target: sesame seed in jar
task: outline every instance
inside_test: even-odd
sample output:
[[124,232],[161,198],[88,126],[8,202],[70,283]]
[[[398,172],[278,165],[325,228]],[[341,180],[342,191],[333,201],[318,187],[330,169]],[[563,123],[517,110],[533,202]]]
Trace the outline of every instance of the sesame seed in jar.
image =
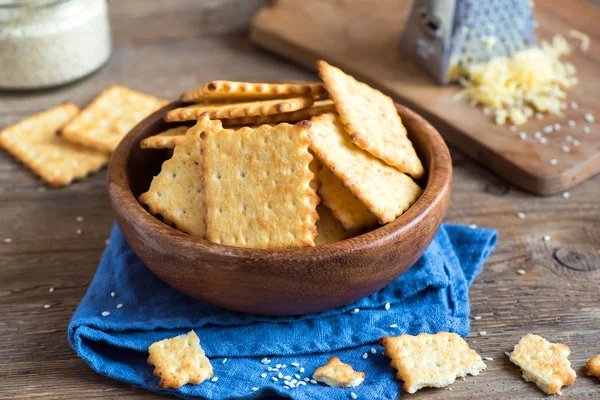
[[561,129],[561,125],[557,123],[555,123],[554,126],[553,125],[555,131],[559,131]]
[[558,164],[558,160],[556,159],[551,159],[549,163],[554,166]]
[[573,120],[569,120],[568,123],[569,127],[574,127],[576,126],[576,122]]
[[584,119],[589,123],[595,123],[595,119],[593,115],[591,113],[588,113],[584,114]]
[[542,144],[546,144],[548,140],[546,137],[543,137],[539,139],[539,142]]
[[586,126],[583,127],[583,131],[585,134],[589,134],[590,132],[590,127]]
[[540,139],[542,137],[542,133],[538,131],[534,133],[534,137],[537,139]]
[[578,147],[580,144],[579,140],[575,139],[572,142],[573,146]]
[[520,132],[519,134],[519,138],[522,140],[526,140],[527,138],[527,134],[524,132]]
[[570,151],[570,147],[565,145],[562,145],[561,148],[562,152],[568,153]]
[[541,130],[545,133],[550,133],[552,132],[554,128],[553,125],[549,125],[545,127]]

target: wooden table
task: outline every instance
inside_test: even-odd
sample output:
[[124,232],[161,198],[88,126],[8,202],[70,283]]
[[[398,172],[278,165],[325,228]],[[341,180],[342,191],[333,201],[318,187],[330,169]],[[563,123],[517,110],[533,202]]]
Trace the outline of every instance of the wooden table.
[[[501,232],[498,246],[471,289],[472,315],[482,317],[473,321],[469,342],[483,356],[494,357],[483,376],[455,382],[451,391],[428,389],[406,398],[541,398],[546,396],[532,384],[524,383],[517,368],[504,356],[524,333],[535,332],[550,340],[570,344],[572,352],[570,359],[579,377],[574,385],[563,390],[564,396],[600,398],[600,381],[584,376],[583,366],[587,358],[600,352],[600,175],[571,190],[569,199],[533,197],[514,188],[454,151],[453,155],[455,176],[447,221],[493,227]],[[0,382],[0,398],[160,398],[154,394],[137,390],[94,373],[69,347],[66,335],[67,324],[90,283],[108,237],[113,218],[107,198],[104,172],[62,190],[45,189],[44,185],[4,153],[0,153]],[[115,50],[109,65],[88,79],[66,88],[38,93],[0,93],[0,127],[68,99],[82,105],[110,83],[119,83],[166,98],[171,98],[203,81],[218,78],[249,80],[315,79],[311,74],[251,46],[243,31],[252,13],[265,2],[261,0],[223,0],[219,2],[181,0],[165,2],[129,1],[111,2]],[[518,211],[526,214],[524,219],[517,218]],[[519,268],[527,271],[523,276],[516,273]],[[598,45],[600,38],[593,38],[592,45]],[[75,234],[80,227],[84,234]]]

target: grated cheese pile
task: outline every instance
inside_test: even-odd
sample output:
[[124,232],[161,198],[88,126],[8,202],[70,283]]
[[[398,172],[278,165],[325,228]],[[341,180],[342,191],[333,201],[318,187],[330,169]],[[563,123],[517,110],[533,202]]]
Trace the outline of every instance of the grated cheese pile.
[[561,115],[561,110],[566,107],[566,90],[577,83],[576,68],[570,63],[560,61],[561,57],[570,53],[572,49],[566,39],[560,35],[555,35],[551,43],[543,41],[540,46],[519,51],[509,58],[505,57],[498,57],[487,63],[468,66],[465,71],[465,77],[460,80],[465,89],[457,94],[457,99],[467,101],[474,106],[483,106],[487,114],[493,110],[496,124],[502,125],[508,120],[515,125],[522,125],[537,112]]

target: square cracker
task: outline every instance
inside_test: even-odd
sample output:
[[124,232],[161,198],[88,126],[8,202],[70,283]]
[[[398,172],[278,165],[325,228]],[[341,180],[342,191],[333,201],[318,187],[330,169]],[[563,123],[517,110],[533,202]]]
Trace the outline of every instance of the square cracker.
[[171,110],[165,115],[164,120],[168,122],[195,120],[205,113],[212,119],[224,119],[240,117],[256,116],[260,116],[290,112],[310,107],[314,101],[311,97],[296,97],[295,98],[268,100],[254,101],[235,103],[221,103],[197,104]]
[[315,116],[329,112],[335,112],[335,108],[331,100],[322,100],[318,101],[315,101],[311,107],[292,112],[259,116],[242,117],[229,119],[223,121],[226,127],[255,125],[266,124],[276,124],[284,122],[291,123],[295,123],[304,120],[308,120]]
[[178,144],[182,142],[185,136],[185,133],[191,128],[188,126],[178,126],[159,133],[155,135],[148,137],[144,139],[140,142],[140,147],[143,149],[166,149],[168,148],[173,149]]
[[322,204],[330,209],[335,217],[342,225],[345,230],[352,232],[356,232],[369,227],[377,225],[377,217],[367,210],[366,206],[352,194],[349,190],[342,186],[342,182],[327,168],[322,168],[318,175],[321,185],[318,191]]
[[326,384],[329,386],[339,388],[353,388],[358,386],[365,380],[365,374],[362,372],[355,372],[351,365],[340,362],[342,361],[337,357],[331,357],[326,365],[317,368],[313,374],[313,379]]
[[322,205],[318,205],[317,208],[319,219],[316,224],[318,234],[315,240],[317,246],[345,240],[351,236],[343,227],[341,223],[334,217],[330,209]]
[[342,122],[352,141],[359,147],[401,171],[409,174],[416,179],[422,177],[424,173],[423,167],[411,143],[392,99],[379,91],[357,80],[323,61],[317,61],[317,67],[319,72],[340,116]]
[[113,85],[104,91],[98,96],[72,120],[61,129],[62,135],[70,141],[106,152],[112,152],[117,146],[123,137],[136,125],[153,112],[165,105],[167,101],[117,85]]
[[227,130],[203,134],[202,146],[204,187],[206,192],[206,239],[217,243],[248,248],[281,248],[313,246],[316,233],[316,194],[311,182],[314,176],[308,167],[312,157],[308,151],[310,136],[305,122],[297,125],[282,124],[272,127],[265,125],[257,129],[243,128],[237,131]]
[[468,373],[475,376],[487,367],[481,358],[474,350],[470,349],[465,340],[455,333],[441,332],[435,334],[422,333],[416,336],[404,334],[396,337],[382,337],[379,344],[385,347],[384,354],[391,359],[390,366],[397,369],[396,377],[404,382],[403,390],[411,394],[424,387],[444,387],[453,383],[457,377],[465,377]]
[[211,121],[206,117],[202,117],[195,126],[188,129],[183,141],[175,147],[173,156],[164,162],[160,173],[153,179],[147,192],[143,193],[139,198],[140,203],[147,205],[152,215],[161,215],[165,223],[174,225],[180,230],[197,237],[204,238],[206,208],[204,202],[204,189],[202,183],[200,160],[201,143],[200,134],[205,131],[222,131],[221,121]]
[[323,164],[329,168],[341,181],[343,186],[349,189],[355,197],[365,204],[366,208],[378,218],[379,223],[384,224],[390,222],[400,215],[412,205],[422,193],[421,189],[409,176],[386,164],[353,144],[336,116],[332,114],[323,114],[311,119],[312,126],[311,131],[312,141],[311,148]]
[[0,146],[49,184],[56,187],[66,186],[74,180],[83,178],[89,174],[98,170],[107,163],[109,157],[104,153],[72,143],[57,135],[58,130],[78,113],[80,109],[73,103],[64,103],[23,120],[16,124],[8,127],[0,132]]
[[324,96],[327,93],[321,83],[258,83],[226,81],[212,81],[197,89],[183,93],[180,98],[182,101],[191,102],[218,101],[264,100],[271,99],[277,99],[302,96],[317,98]]
[[564,344],[549,342],[540,336],[531,334],[526,334],[515,347],[513,351],[510,355],[510,361],[521,368],[523,373],[523,377],[526,381],[534,383],[547,394],[555,394],[560,390],[562,386],[569,385],[575,382],[576,378],[576,373],[570,366],[568,358],[570,354],[570,347]]
[[213,376],[213,369],[200,344],[200,340],[193,330],[187,334],[159,341],[152,344],[148,349],[149,355],[147,362],[155,366],[153,373],[156,376],[161,378],[159,384],[160,388],[178,388],[188,383],[195,384],[200,384],[205,380]]

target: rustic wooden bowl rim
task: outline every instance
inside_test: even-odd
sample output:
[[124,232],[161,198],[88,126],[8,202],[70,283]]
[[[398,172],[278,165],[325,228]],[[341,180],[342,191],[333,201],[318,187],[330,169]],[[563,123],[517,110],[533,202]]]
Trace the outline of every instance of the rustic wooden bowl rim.
[[175,101],[162,108],[137,125],[120,143],[110,159],[108,170],[108,179],[109,193],[116,206],[128,212],[138,225],[143,226],[143,230],[151,229],[157,238],[174,249],[213,254],[238,260],[250,257],[270,262],[292,258],[310,258],[315,261],[333,254],[357,252],[372,247],[378,247],[390,242],[420,222],[438,203],[443,201],[445,193],[450,190],[451,180],[451,159],[444,141],[436,129],[418,114],[406,107],[396,104],[400,115],[404,118],[414,119],[420,128],[418,133],[409,131],[409,135],[426,135],[431,148],[444,150],[431,155],[426,186],[420,198],[406,212],[390,223],[361,235],[337,242],[311,247],[284,249],[252,249],[237,247],[215,243],[186,234],[164,223],[153,216],[138,202],[131,190],[127,168],[130,150],[139,140],[158,132],[148,132],[149,128],[169,110],[181,106],[181,102]]

